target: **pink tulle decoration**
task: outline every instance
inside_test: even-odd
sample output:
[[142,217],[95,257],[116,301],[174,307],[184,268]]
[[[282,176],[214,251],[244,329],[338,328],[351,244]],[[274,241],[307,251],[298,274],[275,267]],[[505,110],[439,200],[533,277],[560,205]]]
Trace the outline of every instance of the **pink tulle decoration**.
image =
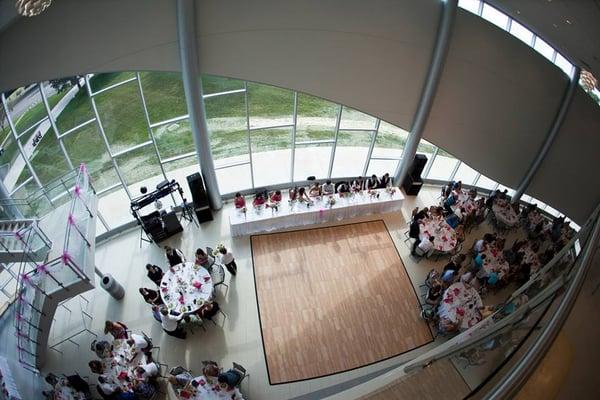
[[39,264],[41,265],[37,265],[36,270],[39,273],[44,274],[48,273],[47,265],[45,264]]
[[68,264],[72,259],[70,254],[66,251],[64,251],[61,257],[63,264]]
[[78,185],[76,185],[74,189],[74,193],[76,197],[80,197],[81,193],[81,187]]
[[23,319],[21,314],[17,313],[15,317],[16,320],[18,321],[22,321],[22,319]]
[[79,170],[81,172],[86,172],[87,170],[85,163],[80,163]]
[[73,225],[75,224],[75,220],[72,214],[69,214],[68,217],[68,221],[69,225]]
[[21,280],[25,283],[30,283],[30,279],[28,275],[26,274],[21,274]]

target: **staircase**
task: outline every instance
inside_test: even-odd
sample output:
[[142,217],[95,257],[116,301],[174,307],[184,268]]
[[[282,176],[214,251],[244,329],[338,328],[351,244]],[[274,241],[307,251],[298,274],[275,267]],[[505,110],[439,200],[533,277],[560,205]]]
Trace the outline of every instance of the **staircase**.
[[37,220],[31,219],[20,219],[9,221],[0,221],[0,263],[10,263],[21,262],[26,256],[28,260],[35,262],[40,262],[44,261],[52,245],[49,238],[39,228]]

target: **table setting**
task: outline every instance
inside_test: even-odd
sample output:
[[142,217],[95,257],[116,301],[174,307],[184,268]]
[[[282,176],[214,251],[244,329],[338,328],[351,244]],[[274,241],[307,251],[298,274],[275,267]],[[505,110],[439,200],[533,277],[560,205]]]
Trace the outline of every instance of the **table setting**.
[[440,218],[434,218],[423,220],[423,224],[420,225],[420,238],[422,241],[427,240],[432,236],[434,236],[434,245],[435,251],[442,253],[448,253],[453,251],[457,244],[456,231],[446,223],[446,221]]
[[496,200],[492,207],[492,211],[498,221],[510,227],[515,226],[518,222],[518,216],[508,201],[503,199],[498,199],[500,200]]
[[190,262],[185,262],[174,266],[165,271],[160,286],[160,295],[165,305],[169,311],[173,311],[181,315],[194,312],[200,308],[203,304],[212,298],[214,290],[212,279],[208,270],[201,266]]
[[482,318],[479,310],[483,305],[480,295],[474,288],[461,282],[456,282],[448,287],[444,293],[438,311],[440,318],[440,324],[443,324],[443,319],[449,320],[451,324],[458,325],[459,330],[466,330],[478,323]]
[[142,365],[146,365],[148,360],[144,353],[137,354],[135,346],[130,346],[125,339],[115,339],[113,342],[113,352],[112,357],[106,358],[102,360],[104,368],[104,374],[112,383],[117,384],[125,391],[130,391],[133,387],[135,379],[135,368]]
[[53,394],[53,400],[85,400],[87,399],[85,394],[81,392],[76,391],[73,387],[69,386],[66,378],[60,378],[54,387]]
[[482,267],[485,273],[484,277],[488,277],[491,273],[495,273],[498,275],[498,279],[501,280],[510,272],[510,265],[504,258],[503,252],[491,246],[489,246],[481,253],[487,255],[484,261]]
[[209,379],[204,376],[198,376],[190,381],[184,388],[177,390],[177,397],[181,400],[221,400],[225,399],[236,400],[243,400],[243,397],[238,388],[228,391],[220,386],[216,379]]

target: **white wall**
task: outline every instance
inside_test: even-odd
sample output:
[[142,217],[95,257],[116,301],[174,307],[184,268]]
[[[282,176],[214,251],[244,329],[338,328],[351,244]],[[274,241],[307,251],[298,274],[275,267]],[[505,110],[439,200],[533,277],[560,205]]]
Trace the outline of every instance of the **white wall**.
[[528,46],[479,17],[459,8],[447,59],[430,116],[424,132],[424,137],[452,154],[480,172],[510,187],[517,187],[547,135],[568,85],[568,79],[560,70]]

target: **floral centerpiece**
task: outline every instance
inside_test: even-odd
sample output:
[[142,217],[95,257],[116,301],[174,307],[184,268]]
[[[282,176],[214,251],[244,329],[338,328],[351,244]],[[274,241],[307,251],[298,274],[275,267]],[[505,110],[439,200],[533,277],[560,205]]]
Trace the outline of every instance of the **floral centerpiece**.
[[329,195],[326,200],[326,204],[330,206],[330,207],[334,205],[336,202],[336,201],[333,195]]
[[226,249],[224,245],[221,243],[220,243],[215,246],[215,249],[213,249],[212,254],[215,258],[217,256],[220,254],[221,250]]
[[393,196],[395,194],[396,190],[396,188],[391,186],[387,187],[386,187],[385,191],[391,196]]

